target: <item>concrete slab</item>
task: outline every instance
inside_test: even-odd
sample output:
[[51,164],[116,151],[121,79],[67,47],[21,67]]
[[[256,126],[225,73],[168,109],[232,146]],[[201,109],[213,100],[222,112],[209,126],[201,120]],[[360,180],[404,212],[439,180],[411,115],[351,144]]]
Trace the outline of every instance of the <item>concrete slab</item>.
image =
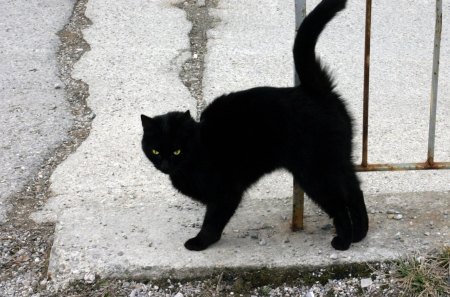
[[0,224],[6,219],[6,213],[9,208],[7,201],[8,197],[21,190],[37,173],[42,163],[65,137],[72,123],[69,105],[65,100],[63,86],[58,77],[56,61],[56,52],[58,48],[59,40],[56,34],[63,26],[70,15],[73,2],[69,0],[59,1],[15,1],[1,0],[0,23],[1,27],[0,36],[0,102],[0,159]]
[[[149,186],[95,191],[95,200],[92,192],[82,192],[57,197],[59,214],[49,271],[54,279],[61,281],[81,278],[91,271],[106,277],[155,278],[169,277],[174,278],[189,278],[208,275],[221,269],[245,269],[259,267],[285,268],[294,267],[301,269],[338,264],[392,259],[404,253],[439,246],[450,243],[450,228],[448,216],[449,193],[430,193],[374,195],[366,197],[370,213],[370,234],[363,242],[353,245],[349,251],[339,252],[332,249],[330,243],[333,233],[330,219],[308,201],[306,205],[305,231],[294,233],[290,231],[291,198],[253,199],[245,200],[227,227],[221,241],[204,252],[190,252],[183,247],[184,241],[193,236],[199,231],[203,207],[191,202],[176,194],[154,193],[149,200]],[[389,218],[400,213],[402,219]],[[423,208],[423,201],[427,199],[427,208]]]
[[[77,65],[75,75],[90,85],[89,105],[96,115],[89,138],[55,171],[51,181],[54,195],[43,210],[34,216],[36,220],[53,220],[57,224],[49,271],[60,282],[83,277],[89,271],[108,277],[127,277],[200,276],[222,268],[279,267],[305,267],[388,259],[410,250],[449,243],[448,213],[450,192],[450,172],[373,173],[362,175],[370,212],[371,228],[367,239],[344,252],[335,252],[330,245],[333,231],[328,225],[331,221],[308,201],[306,207],[306,230],[298,233],[289,232],[292,181],[290,176],[278,173],[263,179],[248,195],[226,230],[222,241],[204,252],[189,252],[182,247],[185,240],[196,234],[203,215],[203,208],[183,197],[172,188],[167,178],[152,167],[140,151],[140,113],[157,114],[170,110],[195,109],[195,102],[178,77],[179,68],[189,46],[187,36],[190,26],[181,10],[172,6],[166,1],[128,1],[113,2],[101,0],[88,3],[87,15],[94,23],[84,34],[92,49]],[[207,101],[222,93],[256,85],[290,85],[292,80],[291,48],[294,30],[293,6],[281,1],[221,1],[212,12],[222,20],[209,36],[204,89]],[[363,8],[353,0],[348,10],[336,20],[323,37],[319,49],[336,72],[337,79],[352,109],[356,108],[359,101],[362,69],[359,48]],[[385,1],[377,5],[376,13],[392,11],[393,5]],[[400,7],[417,16],[406,1],[400,1]],[[384,156],[394,161],[399,148],[394,146],[395,150]],[[379,31],[385,39],[391,34],[390,27]],[[424,9],[419,19],[429,18],[432,11]],[[403,142],[403,129],[391,133]],[[419,77],[411,77],[410,92],[416,92],[414,82]],[[391,219],[390,209],[402,215]],[[380,150],[386,146],[377,138]],[[450,159],[444,148],[441,156]],[[373,97],[377,96],[378,89],[373,89]]]

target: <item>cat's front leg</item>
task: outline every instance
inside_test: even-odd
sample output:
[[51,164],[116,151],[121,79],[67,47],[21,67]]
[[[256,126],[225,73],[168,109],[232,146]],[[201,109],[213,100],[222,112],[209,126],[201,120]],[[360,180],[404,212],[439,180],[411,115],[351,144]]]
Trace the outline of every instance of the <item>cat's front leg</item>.
[[200,231],[197,236],[186,241],[184,245],[187,249],[195,251],[199,251],[204,250],[211,245],[216,242],[220,240],[223,230],[230,219],[234,213],[239,203],[240,198],[235,201],[217,202],[207,204],[206,212],[202,227]]

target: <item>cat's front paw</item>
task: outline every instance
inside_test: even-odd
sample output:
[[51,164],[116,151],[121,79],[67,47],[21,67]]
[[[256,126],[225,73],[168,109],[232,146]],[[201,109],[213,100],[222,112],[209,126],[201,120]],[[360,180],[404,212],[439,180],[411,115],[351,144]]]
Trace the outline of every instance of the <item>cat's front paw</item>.
[[206,241],[201,238],[197,236],[186,241],[184,245],[188,250],[195,251],[201,251],[206,249],[211,243],[207,243]]
[[220,234],[207,234],[200,232],[197,236],[186,241],[184,245],[188,250],[196,251],[200,251],[204,250],[214,243],[220,240]]

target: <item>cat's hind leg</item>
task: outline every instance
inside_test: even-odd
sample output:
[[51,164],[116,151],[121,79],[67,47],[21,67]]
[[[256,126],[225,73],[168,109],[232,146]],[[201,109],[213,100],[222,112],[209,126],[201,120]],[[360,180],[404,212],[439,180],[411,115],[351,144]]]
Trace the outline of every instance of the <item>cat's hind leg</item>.
[[348,198],[349,202],[348,206],[352,222],[353,232],[353,242],[358,242],[365,238],[367,234],[368,230],[368,216],[364,200],[364,195],[360,188],[359,182],[354,172],[350,173],[346,181],[347,185]]
[[301,186],[312,200],[328,214],[332,218],[337,233],[330,244],[337,250],[347,250],[351,245],[353,236],[352,223],[350,216],[345,188],[345,184],[342,183],[342,179],[340,173],[333,174],[321,172],[321,174],[309,175],[307,179],[303,178],[306,175],[294,175],[299,182]]

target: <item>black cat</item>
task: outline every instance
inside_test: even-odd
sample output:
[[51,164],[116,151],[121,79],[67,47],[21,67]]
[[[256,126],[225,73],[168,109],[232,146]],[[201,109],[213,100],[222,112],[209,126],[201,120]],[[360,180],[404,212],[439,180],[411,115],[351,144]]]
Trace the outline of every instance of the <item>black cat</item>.
[[195,122],[188,112],[172,112],[152,118],[141,115],[144,132],[142,143],[143,151],[157,169],[169,175],[174,187],[184,194],[206,205],[206,212],[201,230],[197,236],[186,241],[185,247],[190,250],[203,250],[220,239],[223,230],[241,201],[243,193],[262,176],[279,168],[285,168],[290,171],[311,199],[321,207],[333,220],[338,235],[330,242],[335,249],[347,250],[352,242],[358,242],[366,236],[368,229],[368,219],[363,196],[352,162],[352,120],[341,98],[334,90],[334,85],[329,75],[315,55],[315,46],[318,38],[327,23],[341,10],[345,8],[346,0],[324,0],[306,17],[298,31],[293,51],[296,68],[301,82],[301,86],[288,88],[260,87],[220,96],[204,110],[200,122]]

